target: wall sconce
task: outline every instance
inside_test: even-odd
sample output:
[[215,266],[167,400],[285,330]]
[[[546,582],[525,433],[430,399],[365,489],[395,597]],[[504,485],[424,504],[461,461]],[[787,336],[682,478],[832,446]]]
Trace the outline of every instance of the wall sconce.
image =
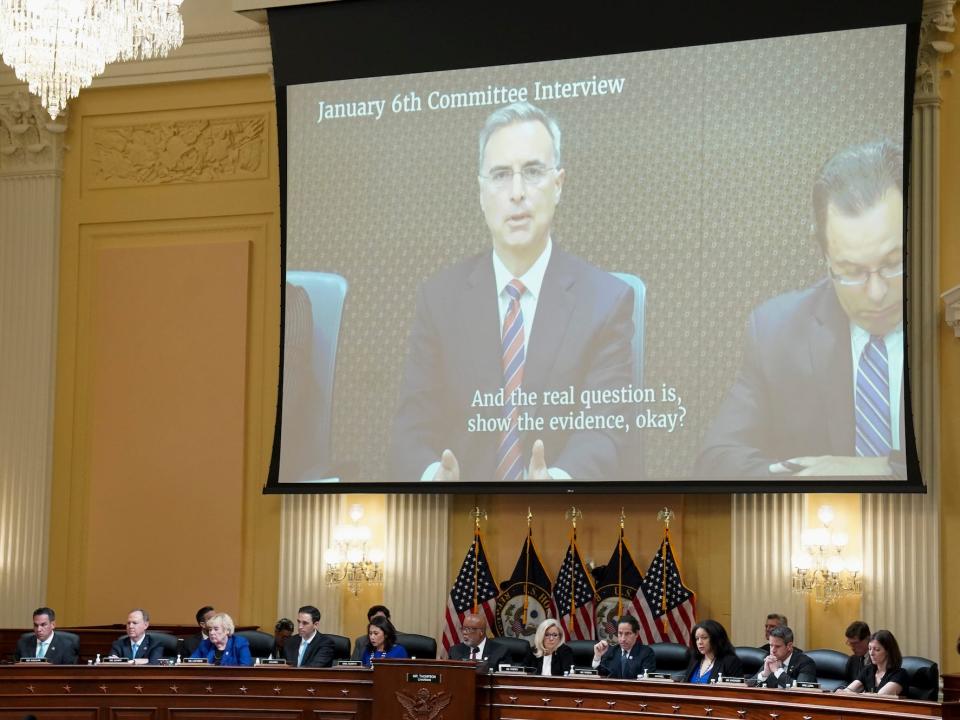
[[367,547],[372,535],[369,526],[358,524],[364,513],[362,505],[354,504],[349,509],[350,525],[338,525],[333,532],[333,546],[326,550],[326,581],[330,586],[345,583],[350,592],[357,596],[363,584],[378,584],[383,582],[383,564],[384,554],[381,549]]
[[830,531],[830,526],[834,519],[833,509],[829,506],[822,506],[818,511],[818,518],[823,526],[816,528],[805,528],[801,534],[802,553],[793,559],[792,586],[795,592],[813,595],[816,602],[823,604],[825,608],[848,594],[862,595],[862,564],[859,558],[843,558],[843,552],[848,542],[847,533]]
[[960,285],[958,285],[940,295],[944,303],[945,313],[945,322],[955,331],[955,337],[960,338]]

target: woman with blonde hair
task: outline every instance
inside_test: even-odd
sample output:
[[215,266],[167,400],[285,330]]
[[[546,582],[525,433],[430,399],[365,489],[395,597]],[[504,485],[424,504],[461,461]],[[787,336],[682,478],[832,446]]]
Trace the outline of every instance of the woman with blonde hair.
[[539,625],[536,632],[532,652],[528,657],[527,665],[532,665],[536,669],[536,674],[546,676],[561,676],[574,665],[574,657],[572,649],[564,643],[564,632],[559,622],[553,618],[548,618]]

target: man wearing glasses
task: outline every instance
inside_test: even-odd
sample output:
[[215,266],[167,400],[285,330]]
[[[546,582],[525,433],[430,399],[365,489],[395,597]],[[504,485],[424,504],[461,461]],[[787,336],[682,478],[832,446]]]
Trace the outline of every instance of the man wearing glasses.
[[488,667],[497,670],[501,662],[507,662],[507,651],[506,647],[487,637],[487,621],[483,615],[468,613],[464,617],[461,627],[462,642],[456,644],[451,647],[448,654],[451,660],[485,660]]
[[827,277],[812,287],[776,297],[752,312],[742,366],[705,439],[695,472],[701,477],[718,479],[783,476],[906,476],[902,452],[904,443],[902,290],[903,262],[902,147],[885,140],[846,148],[825,163],[814,182],[812,231],[824,255]]
[[[533,105],[522,101],[496,110],[488,118],[479,136],[479,199],[493,248],[439,272],[422,285],[416,306],[389,457],[391,480],[514,482],[526,480],[618,478],[622,448],[626,438],[625,428],[550,425],[559,418],[570,424],[580,405],[567,403],[560,392],[625,388],[632,380],[633,292],[625,283],[561,249],[552,238],[553,221],[565,179],[560,152],[560,131],[555,121]],[[609,406],[602,411],[610,417],[619,411]],[[523,400],[535,392],[536,404]]]

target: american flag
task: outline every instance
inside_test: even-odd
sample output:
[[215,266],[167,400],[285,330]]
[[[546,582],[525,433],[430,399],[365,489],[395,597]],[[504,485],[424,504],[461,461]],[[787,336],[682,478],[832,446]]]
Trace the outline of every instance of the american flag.
[[669,530],[667,529],[660,547],[647,572],[641,587],[658,622],[661,633],[665,634],[670,641],[689,645],[692,628],[696,624],[695,613],[696,595],[684,585],[671,546]]
[[[651,601],[645,594],[643,586],[643,578],[626,544],[622,527],[617,544],[610,559],[597,582],[599,596],[602,600],[606,598],[616,598],[623,609],[605,620],[603,630],[608,639],[615,639],[617,632],[616,617],[623,614],[631,614],[637,617],[640,626],[638,639],[645,645],[665,640],[656,619],[658,614],[651,609]],[[601,601],[601,615],[604,605]]]
[[495,627],[495,611],[498,589],[486,557],[479,533],[477,530],[448,597],[442,631],[442,643],[445,652],[461,640],[460,628],[465,614],[473,612],[482,613],[486,618],[489,627]]
[[564,629],[567,640],[580,639],[592,640],[595,636],[595,608],[598,597],[592,578],[582,560],[574,538],[568,548],[554,587],[554,601],[556,605],[560,622]]

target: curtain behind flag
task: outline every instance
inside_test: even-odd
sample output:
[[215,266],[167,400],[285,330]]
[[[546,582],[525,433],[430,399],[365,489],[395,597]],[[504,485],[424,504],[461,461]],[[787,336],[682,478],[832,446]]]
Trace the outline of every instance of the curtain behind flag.
[[643,578],[625,542],[623,528],[620,528],[617,544],[607,565],[597,573],[597,592],[600,599],[597,604],[596,617],[597,635],[599,639],[606,639],[611,645],[617,643],[617,619],[624,614],[631,614],[638,618],[640,626],[639,641],[645,644],[664,641],[664,637],[658,626],[657,617],[641,587]]
[[553,586],[535,548],[532,537],[532,532],[529,528],[515,568],[510,578],[501,584],[502,590],[496,601],[496,630],[498,635],[525,639],[532,645],[537,628],[544,619],[556,617],[556,613],[552,595]]
[[695,614],[695,594],[683,584],[679,568],[672,550],[669,529],[665,529],[664,538],[645,576],[642,587],[653,611],[657,614],[661,632],[671,641],[689,645],[691,630],[696,623]]
[[487,560],[478,529],[476,528],[473,541],[470,546],[449,594],[443,623],[442,642],[445,655],[454,644],[461,641],[460,629],[465,613],[475,613],[485,615],[489,627],[494,627],[497,588],[492,571]]
[[580,555],[574,534],[569,545],[554,587],[554,600],[557,610],[557,614],[564,631],[567,640],[582,639],[591,640],[595,639],[595,624],[594,615],[597,596],[593,580]]

